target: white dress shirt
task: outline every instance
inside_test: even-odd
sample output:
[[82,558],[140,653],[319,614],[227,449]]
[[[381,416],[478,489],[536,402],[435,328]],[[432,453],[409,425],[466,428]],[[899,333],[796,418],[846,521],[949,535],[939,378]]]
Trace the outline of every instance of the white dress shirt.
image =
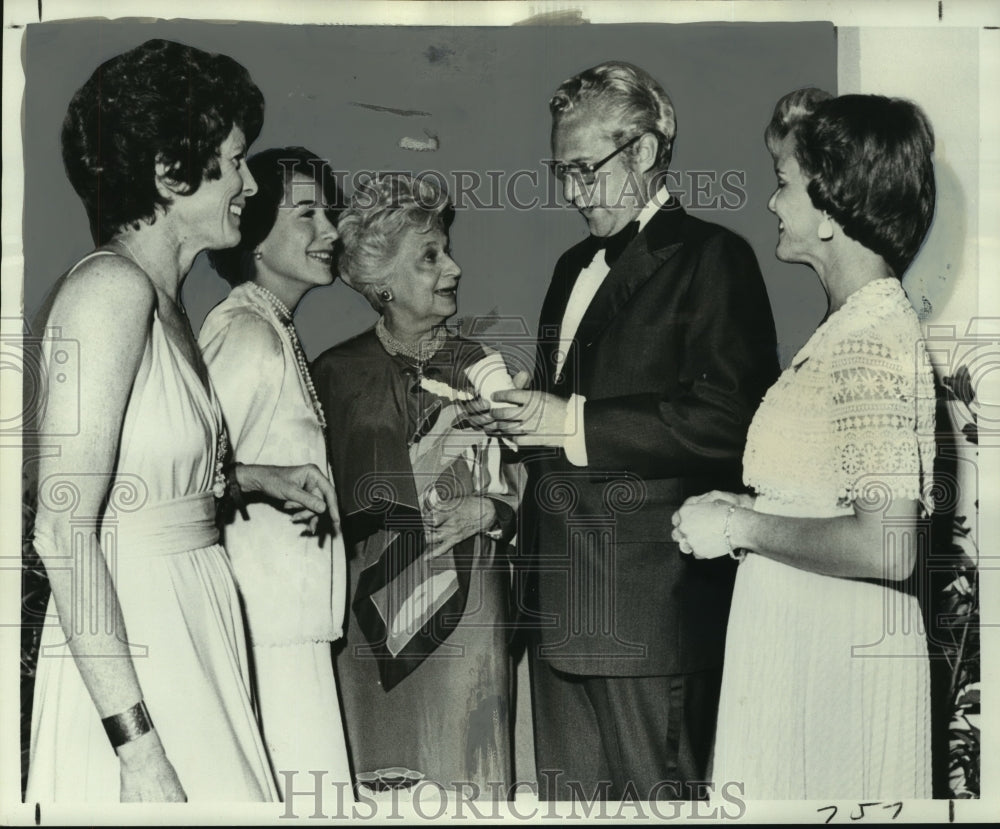
[[[560,327],[560,342],[556,357],[556,377],[560,375],[580,324],[598,290],[610,271],[602,247],[596,253],[591,263],[582,270],[573,286]],[[569,404],[566,412],[564,450],[569,461],[576,466],[587,466],[587,458],[584,425],[584,405],[587,399],[581,395],[574,394],[569,397]],[[637,216],[640,232],[660,207],[668,201],[670,197],[666,187],[660,187]]]

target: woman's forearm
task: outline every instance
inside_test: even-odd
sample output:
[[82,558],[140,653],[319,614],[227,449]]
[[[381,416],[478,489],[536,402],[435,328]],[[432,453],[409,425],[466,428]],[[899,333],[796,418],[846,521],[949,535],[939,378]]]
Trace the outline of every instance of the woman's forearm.
[[[773,515],[737,507],[729,519],[729,540],[734,548],[742,548],[792,566],[826,575],[853,578],[871,578],[898,581],[909,577],[914,565],[916,521],[919,505],[915,500],[894,505],[891,524],[887,524],[885,512],[864,512],[856,509],[853,514],[827,518],[801,518]],[[886,526],[891,526],[897,533],[896,539],[887,543]]]
[[[142,699],[142,693],[132,660],[126,629],[116,591],[96,534],[91,532],[83,539],[59,538],[65,534],[56,532],[57,551],[80,549],[76,557],[42,553],[61,626],[81,676],[101,719],[122,713]],[[38,659],[47,658],[43,651]],[[66,567],[67,561],[72,561],[72,567]]]

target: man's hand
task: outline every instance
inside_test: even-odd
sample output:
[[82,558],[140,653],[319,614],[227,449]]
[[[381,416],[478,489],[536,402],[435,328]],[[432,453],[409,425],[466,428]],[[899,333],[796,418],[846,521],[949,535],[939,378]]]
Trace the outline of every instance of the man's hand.
[[[470,426],[481,430],[493,436],[498,436],[502,434],[497,428],[491,402],[478,396],[470,400],[460,402],[465,414],[461,421],[454,424],[456,426]],[[520,371],[512,378],[512,382],[516,389],[527,389],[531,381],[531,375],[526,371]],[[498,392],[494,397],[498,402],[501,398],[502,392]]]
[[505,437],[511,440],[518,446],[547,446],[564,447],[567,435],[566,424],[569,401],[546,392],[518,389],[495,393],[494,402],[514,404],[510,407],[494,408],[491,413],[494,423],[489,433]]

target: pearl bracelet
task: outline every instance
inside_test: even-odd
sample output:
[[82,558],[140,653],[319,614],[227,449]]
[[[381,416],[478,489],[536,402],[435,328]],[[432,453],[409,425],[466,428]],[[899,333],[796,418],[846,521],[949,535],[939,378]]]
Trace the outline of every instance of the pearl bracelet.
[[134,740],[153,729],[153,725],[144,701],[140,701],[122,713],[103,718],[101,722],[114,749]]
[[730,505],[728,509],[725,521],[723,534],[729,549],[729,556],[738,562],[742,562],[745,559],[747,551],[745,548],[734,548],[730,534],[730,525],[731,519],[736,509],[736,505]]

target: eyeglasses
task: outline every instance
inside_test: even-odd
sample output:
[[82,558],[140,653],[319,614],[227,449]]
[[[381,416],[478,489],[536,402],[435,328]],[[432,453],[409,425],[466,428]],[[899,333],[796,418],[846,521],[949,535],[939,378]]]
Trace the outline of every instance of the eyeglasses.
[[552,173],[558,180],[563,181],[568,177],[572,177],[576,183],[588,186],[593,185],[596,180],[596,174],[599,169],[620,153],[634,144],[647,133],[643,132],[635,136],[602,159],[593,163],[581,163],[563,162],[556,159],[547,159],[543,161],[549,168]]

